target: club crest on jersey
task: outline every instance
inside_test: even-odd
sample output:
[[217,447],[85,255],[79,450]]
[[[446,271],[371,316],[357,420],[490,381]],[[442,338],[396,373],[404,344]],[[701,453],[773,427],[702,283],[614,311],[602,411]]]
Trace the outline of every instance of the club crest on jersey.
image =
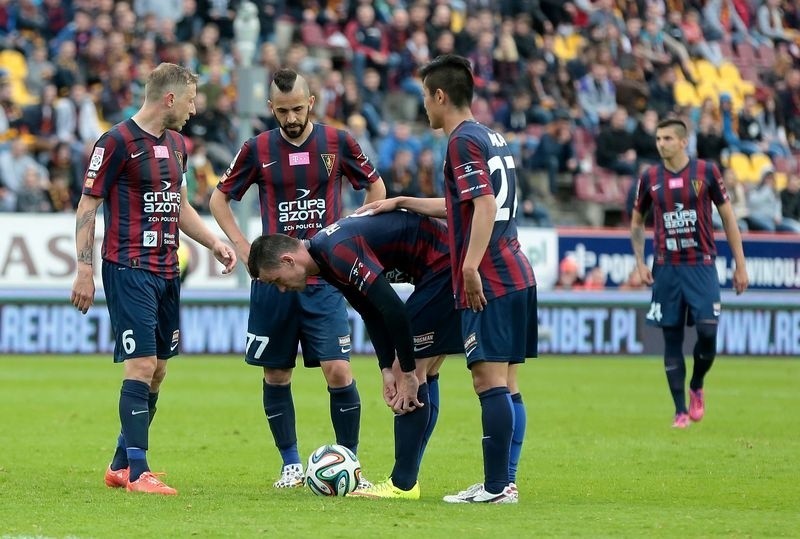
[[183,162],[183,154],[179,151],[174,149],[174,153],[181,169],[183,170],[184,167]]
[[695,193],[698,197],[701,193],[703,186],[703,182],[700,180],[696,179],[692,179],[691,184]]
[[330,176],[333,169],[334,164],[336,156],[335,154],[328,153],[324,153],[319,155],[320,156],[327,171]]

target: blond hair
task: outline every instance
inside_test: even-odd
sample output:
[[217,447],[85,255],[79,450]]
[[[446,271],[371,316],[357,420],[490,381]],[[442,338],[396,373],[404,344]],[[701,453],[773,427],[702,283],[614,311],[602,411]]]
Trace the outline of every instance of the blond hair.
[[182,66],[170,63],[161,63],[149,74],[146,82],[145,97],[146,100],[159,100],[165,93],[172,92],[180,94],[189,86],[197,84],[198,76]]

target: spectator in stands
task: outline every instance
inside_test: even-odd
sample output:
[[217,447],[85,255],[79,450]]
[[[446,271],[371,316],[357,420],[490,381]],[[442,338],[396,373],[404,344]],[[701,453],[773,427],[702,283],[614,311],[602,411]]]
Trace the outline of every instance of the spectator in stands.
[[571,119],[568,112],[563,110],[557,110],[553,119],[548,125],[526,167],[534,173],[531,177],[534,189],[548,201],[559,192],[559,185],[568,186],[571,192],[574,184],[573,175],[578,172],[579,166],[575,151],[573,134],[571,128]]
[[[749,212],[746,189],[743,183],[737,178],[735,171],[731,168],[727,168],[722,172],[724,182],[740,231],[744,232],[749,230],[747,219]],[[712,208],[712,222],[715,230],[724,230],[722,219],[715,205]]]
[[[55,183],[55,178],[62,178],[66,183],[70,198],[69,203],[70,207],[76,208],[82,192],[84,165],[82,161],[77,161],[74,159],[75,155],[70,149],[70,145],[65,142],[58,142],[52,150],[46,164],[51,183]],[[58,204],[54,204],[55,209],[58,211]]]
[[12,212],[16,211],[17,206],[16,199],[16,194],[10,189],[6,187],[2,181],[2,177],[0,177],[0,212]]
[[[692,55],[703,58],[712,63],[715,67],[719,67],[724,59],[719,41],[723,34],[716,34],[711,31],[704,32],[701,22],[700,14],[696,9],[691,9],[684,14],[678,11],[674,11],[670,12],[670,17],[675,16],[677,22]],[[677,16],[673,15],[677,12]]]
[[17,212],[50,212],[51,208],[46,189],[49,183],[46,179],[42,177],[40,166],[30,165],[25,168],[17,192]]
[[[720,94],[720,111],[722,122],[722,135],[727,145],[732,151],[744,153],[748,155],[760,152],[759,144],[748,140],[746,141],[741,140],[740,135],[742,131],[740,126],[737,130],[736,124],[738,123],[739,117],[734,113],[732,100],[730,94],[724,92]],[[747,106],[746,103],[743,112]],[[745,130],[748,135],[750,134]]]
[[[700,116],[696,142],[697,158],[701,159],[710,160],[721,166],[722,156],[722,152],[728,147],[725,139],[721,136],[719,124],[710,113],[706,112]],[[736,215],[740,215],[737,211]]]
[[0,183],[12,191],[18,196],[23,188],[23,179],[28,169],[33,168],[39,170],[39,177],[43,183],[49,181],[49,176],[46,170],[43,166],[39,164],[35,158],[30,152],[27,142],[22,138],[18,137],[11,141],[9,149],[5,150],[0,150]]
[[615,87],[608,75],[608,67],[602,64],[596,63],[590,67],[590,73],[579,80],[577,84],[577,98],[583,114],[582,121],[584,126],[596,131],[602,123],[606,123],[617,108]]
[[415,160],[421,149],[421,145],[419,139],[413,134],[411,126],[405,122],[396,122],[393,129],[389,133],[381,142],[378,147],[379,155],[379,160],[377,168],[380,170],[387,170],[392,166],[396,152],[403,149],[410,150],[412,154],[412,160]]
[[578,265],[574,257],[566,256],[559,264],[559,273],[557,281],[553,288],[558,289],[567,290],[576,289],[582,289],[584,284],[583,279],[579,277]]
[[376,20],[374,7],[370,4],[360,3],[356,9],[356,18],[347,23],[344,29],[344,33],[352,48],[352,65],[356,80],[360,82],[364,80],[364,72],[367,67],[371,67],[379,73],[381,80],[381,89],[385,88],[389,55],[389,47],[388,35],[382,24]]
[[29,134],[35,137],[32,149],[33,153],[44,152],[48,152],[53,149],[55,145],[58,141],[57,137],[55,104],[57,97],[57,91],[54,85],[49,84],[44,87],[40,96],[40,102],[23,108],[22,115],[22,123]]
[[738,137],[740,142],[739,146],[744,153],[750,154],[758,152],[765,152],[767,148],[767,144],[763,141],[763,135],[758,117],[758,112],[759,108],[758,103],[754,95],[750,94],[745,96],[743,106],[738,115]]
[[636,165],[637,157],[632,133],[627,130],[628,115],[624,108],[619,107],[613,112],[609,125],[603,128],[597,138],[596,161],[599,166],[619,174],[633,176],[637,171]]
[[586,274],[583,286],[582,288],[586,290],[600,290],[605,289],[607,276],[604,270],[600,266],[596,266],[590,269]]
[[777,103],[773,94],[770,91],[765,97],[761,105],[761,109],[757,114],[757,119],[764,144],[765,144],[765,150],[773,159],[777,157],[784,158],[788,158],[791,154],[786,133],[784,118],[781,112],[777,107]]
[[641,169],[643,165],[657,164],[660,160],[660,156],[657,149],[655,136],[656,128],[658,121],[658,115],[656,111],[652,109],[648,109],[642,115],[633,133],[634,147],[637,158],[637,170]]
[[776,190],[774,170],[766,169],[763,173],[759,185],[749,191],[747,199],[749,214],[747,218],[750,230],[772,232],[800,232],[800,224],[792,220],[784,220],[782,210],[780,197]]
[[416,182],[416,172],[414,160],[414,155],[411,150],[404,148],[400,148],[394,153],[394,157],[390,167],[382,169],[388,197],[405,196],[417,197],[418,190]]
[[800,175],[794,172],[789,175],[786,187],[780,193],[780,198],[782,211],[783,221],[799,229],[800,229]]
[[649,96],[647,106],[655,111],[660,117],[664,117],[675,110],[676,106],[676,101],[674,95],[674,87],[676,79],[676,75],[674,69],[669,66],[661,66],[656,71],[655,76],[652,77],[649,84]]
[[793,43],[796,35],[791,29],[785,27],[783,13],[780,7],[781,0],[764,0],[763,4],[757,9],[757,29],[760,34],[772,40],[774,46]]
[[52,62],[48,58],[48,51],[44,42],[39,42],[35,46],[30,56],[26,58],[27,72],[25,79],[25,84],[29,93],[36,96],[42,95],[44,89],[50,82],[55,74],[55,68]]

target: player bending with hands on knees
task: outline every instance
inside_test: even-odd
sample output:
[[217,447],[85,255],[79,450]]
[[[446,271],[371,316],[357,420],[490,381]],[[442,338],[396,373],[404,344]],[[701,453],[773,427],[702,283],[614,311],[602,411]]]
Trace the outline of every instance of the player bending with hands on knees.
[[[631,239],[637,269],[643,282],[652,286],[652,299],[646,319],[647,323],[662,328],[664,343],[664,366],[668,384],[675,406],[673,427],[683,429],[703,418],[705,411],[704,379],[715,359],[718,322],[721,309],[719,284],[715,262],[717,252],[713,235],[712,204],[717,206],[735,263],[733,286],[737,294],[743,293],[749,284],[741,237],[736,218],[720,172],[712,162],[689,158],[686,150],[688,142],[687,126],[681,119],[665,119],[656,128],[656,143],[662,162],[646,169],[638,181],[634,208],[631,219]],[[685,396],[686,365],[683,352],[684,326],[696,326],[697,340],[693,350],[694,364],[689,386],[689,406],[687,411]],[[645,238],[644,216],[653,210],[654,246],[653,270],[647,267],[644,256]]]
[[528,357],[536,357],[538,329],[536,288],[533,270],[518,241],[516,223],[516,187],[515,165],[510,149],[501,135],[474,120],[470,108],[473,95],[474,81],[469,61],[457,55],[442,55],[421,69],[425,107],[432,129],[443,128],[449,138],[444,167],[446,198],[426,199],[400,197],[372,203],[358,210],[390,211],[399,207],[448,220],[448,244],[456,306],[461,311],[461,328],[464,350],[481,409],[484,481],[456,494],[443,497],[448,503],[517,503],[518,495],[515,475],[525,429],[525,410],[517,383],[517,368]]
[[[345,131],[311,122],[311,111],[315,102],[305,79],[289,68],[274,73],[268,103],[280,128],[260,133],[244,143],[211,196],[210,209],[215,219],[234,245],[242,261],[247,264],[250,253],[250,244],[238,225],[230,206],[230,199],[240,200],[252,184],[258,188],[263,234],[281,233],[307,240],[342,216],[342,180],[347,179],[354,189],[365,190],[367,202],[385,198],[385,187],[383,181],[354,138]],[[360,398],[350,367],[350,330],[344,298],[337,290],[317,277],[312,277],[304,290],[283,293],[271,284],[254,279],[251,284],[250,303],[245,361],[263,369],[262,394],[264,412],[282,460],[281,477],[272,485],[276,488],[303,487],[304,474],[297,444],[295,412],[291,383],[299,343],[302,347],[305,367],[321,367],[330,396],[330,411],[336,442],[357,454],[361,412]],[[361,488],[371,485],[362,475]]]
[[[376,351],[383,378],[384,399],[394,412],[395,465],[389,478],[368,488],[354,490],[352,497],[420,499],[420,488],[417,480],[422,455],[436,423],[438,415],[438,369],[446,354],[463,352],[460,334],[460,317],[453,304],[446,227],[438,220],[403,210],[374,216],[363,214],[342,219],[324,229],[309,240],[301,240],[280,234],[263,236],[252,243],[249,261],[251,273],[283,290],[301,290],[310,276],[319,276],[338,288],[362,317]],[[405,305],[391,285],[389,275],[399,272],[415,287]],[[430,392],[429,380],[436,390]]]
[[188,156],[183,138],[178,132],[195,110],[197,76],[180,66],[163,62],[151,72],[146,83],[144,104],[130,119],[116,125],[96,141],[84,179],[83,193],[78,205],[76,221],[77,272],[71,294],[72,305],[85,314],[94,302],[94,235],[97,208],[103,203],[105,229],[102,250],[102,280],[111,323],[115,338],[114,362],[124,362],[124,375],[119,401],[121,428],[114,457],[105,474],[105,485],[133,491],[160,494],[178,494],[150,471],[147,460],[149,426],[154,418],[159,391],[167,370],[167,360],[178,354],[180,277],[178,259],[179,231],[208,248],[225,267],[222,273],[230,273],[237,263],[234,251],[211,232],[188,201],[185,173]]

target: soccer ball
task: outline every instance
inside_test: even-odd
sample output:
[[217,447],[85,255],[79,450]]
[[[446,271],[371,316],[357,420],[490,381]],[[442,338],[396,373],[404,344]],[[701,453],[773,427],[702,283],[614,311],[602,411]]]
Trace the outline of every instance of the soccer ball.
[[358,485],[361,475],[361,467],[358,459],[353,452],[343,446],[331,444],[320,447],[309,456],[306,471],[306,483],[314,494],[322,496],[343,496],[355,490]]

